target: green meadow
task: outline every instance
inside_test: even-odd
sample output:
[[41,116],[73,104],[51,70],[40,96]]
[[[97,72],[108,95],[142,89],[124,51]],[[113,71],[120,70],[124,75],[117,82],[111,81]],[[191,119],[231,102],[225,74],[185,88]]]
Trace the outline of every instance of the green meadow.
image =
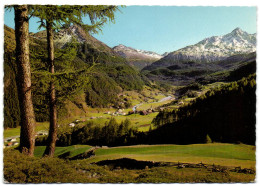
[[[97,162],[103,160],[109,160],[123,158],[130,158],[138,160],[148,161],[163,162],[171,162],[194,163],[198,163],[202,162],[206,164],[212,164],[224,166],[240,166],[243,168],[255,168],[255,163],[256,159],[255,154],[255,147],[250,145],[238,144],[210,143],[212,144],[203,144],[181,145],[146,145],[128,146],[105,148],[99,148],[95,150],[95,156],[85,160],[90,163]],[[84,145],[72,145],[74,146],[62,147],[57,147],[55,153],[56,157],[66,152],[70,151],[70,157],[72,157],[82,153],[90,149],[92,146]],[[44,151],[45,147],[40,146],[35,148],[35,156],[41,157]]]

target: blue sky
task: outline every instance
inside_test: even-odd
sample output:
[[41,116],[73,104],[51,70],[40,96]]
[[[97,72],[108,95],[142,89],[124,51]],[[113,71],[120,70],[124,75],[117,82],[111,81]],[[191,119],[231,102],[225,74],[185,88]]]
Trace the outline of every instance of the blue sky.
[[[107,24],[103,27],[103,32],[94,36],[106,44],[111,47],[121,44],[135,48],[152,51],[159,53],[170,52],[179,49],[188,45],[194,44],[207,37],[226,34],[238,27],[249,33],[256,33],[257,26],[256,25],[256,7],[205,7],[163,6],[129,6],[121,8],[121,12],[117,12],[115,16],[115,24],[111,23]],[[5,11],[4,23],[14,29],[14,12]],[[37,32],[38,24],[36,19],[30,19],[30,32]]]

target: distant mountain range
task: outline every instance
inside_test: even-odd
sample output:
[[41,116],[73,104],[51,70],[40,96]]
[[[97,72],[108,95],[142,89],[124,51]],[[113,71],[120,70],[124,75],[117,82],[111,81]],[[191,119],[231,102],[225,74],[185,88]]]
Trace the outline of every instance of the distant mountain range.
[[214,36],[203,40],[194,45],[191,45],[186,47],[170,53],[166,56],[155,62],[149,66],[146,67],[142,70],[153,70],[162,67],[167,67],[176,64],[191,61],[201,63],[209,63],[224,60],[231,56],[251,53],[256,51],[256,34],[249,34],[245,32],[238,28],[235,28],[231,33],[221,36]]
[[[93,50],[91,48],[100,52],[105,53],[116,58],[118,56],[125,59],[128,64],[143,72],[149,79],[163,81],[171,84],[178,85],[188,84],[197,81],[210,82],[221,81],[232,77],[229,77],[232,71],[239,69],[243,67],[242,71],[247,74],[255,71],[256,34],[249,34],[239,28],[234,29],[232,32],[222,36],[213,36],[205,39],[197,43],[169,53],[165,52],[163,55],[150,51],[136,49],[121,44],[112,48],[93,37],[87,33],[81,28],[77,26],[72,26],[66,29],[63,29],[55,35],[55,43],[60,47],[64,47],[69,42],[74,40],[85,45],[85,49],[84,53],[87,54]],[[39,32],[37,36],[39,39]],[[92,47],[90,48],[87,45]]]
[[215,36],[207,38],[201,41],[194,45],[191,45],[173,52],[169,53],[164,59],[179,60],[188,60],[204,62],[212,62],[221,60],[225,59],[230,56],[238,54],[249,53],[256,51],[256,34],[248,34],[247,32],[243,31],[239,28],[235,28],[232,32],[222,36]]
[[152,64],[143,68],[142,71],[149,79],[157,81],[162,81],[176,85],[180,85],[189,84],[195,82],[207,83],[219,81],[231,80],[237,80],[242,77],[256,72],[256,34],[249,34],[236,27],[231,33],[221,36],[214,36],[203,40],[194,45],[191,45],[170,53]]
[[222,36],[213,36],[205,39],[201,41],[196,44],[185,47],[176,51],[170,52],[166,52],[162,55],[156,53],[151,51],[140,50],[125,46],[121,44],[113,48],[114,52],[123,57],[133,66],[135,66],[140,69],[147,67],[148,69],[150,66],[164,66],[164,63],[172,62],[190,61],[205,62],[213,62],[223,60],[233,55],[251,53],[256,51],[256,34],[249,34],[239,28],[235,28],[232,32]]
[[[166,52],[162,55],[151,51],[140,50],[125,46],[121,44],[112,48],[108,47],[107,45],[93,37],[89,34],[84,31],[81,27],[77,26],[73,26],[61,30],[55,34],[55,44],[62,48],[66,43],[70,42],[75,38],[77,42],[90,44],[94,47],[103,51],[116,55],[120,56],[126,59],[129,63],[138,62],[147,62],[150,64],[156,61],[159,63],[163,61],[188,61],[207,62],[211,62],[223,60],[233,55],[251,53],[256,51],[256,34],[249,34],[239,28],[234,29],[232,32],[222,36],[213,36],[205,39],[201,41],[196,44],[185,47],[176,51],[170,52]],[[47,32],[43,31],[30,35],[39,39],[42,38],[46,39],[46,33]]]

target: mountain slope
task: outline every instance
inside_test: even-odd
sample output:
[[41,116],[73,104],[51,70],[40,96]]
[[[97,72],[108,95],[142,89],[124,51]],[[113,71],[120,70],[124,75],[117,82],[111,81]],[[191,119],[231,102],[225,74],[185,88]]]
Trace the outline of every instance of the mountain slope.
[[[55,46],[59,48],[63,48],[68,43],[75,42],[87,45],[90,45],[94,48],[100,51],[112,54],[115,54],[112,49],[102,42],[98,40],[85,31],[84,30],[84,29],[79,26],[75,25],[73,25],[67,28],[64,28],[55,33],[54,38]],[[41,31],[37,33],[31,33],[31,36],[34,38],[41,40],[46,40],[46,35],[47,37],[46,31]]]
[[162,56],[154,52],[142,50],[136,49],[129,47],[123,46],[125,45],[120,44],[120,45],[114,47],[113,50],[119,54],[127,59],[139,60],[142,59],[158,60],[158,59],[162,58]]
[[247,32],[243,31],[239,28],[235,28],[232,32],[222,36],[215,36],[205,39],[194,45],[191,45],[173,52],[167,55],[164,59],[179,60],[190,60],[202,62],[212,62],[222,60],[230,56],[238,54],[249,53],[256,51],[256,34],[248,34]]
[[[256,72],[256,53],[254,52],[249,54],[243,54],[231,56],[223,60],[217,62],[211,63],[199,63],[191,61],[176,62],[172,64],[173,63],[168,63],[167,66],[161,66],[150,68],[146,67],[142,72],[150,79],[156,81],[162,81],[167,82],[174,85],[187,85],[195,82],[199,82],[203,84],[212,83],[218,81],[223,81],[238,80],[243,77],[248,76],[248,75]],[[233,71],[240,72],[242,73],[239,75]]]
[[230,33],[222,36],[215,36],[205,39],[194,45],[191,45],[186,47],[170,53],[164,57],[157,61],[151,65],[144,68],[143,70],[153,70],[159,67],[165,67],[184,62],[191,61],[203,63],[220,61],[228,58],[228,57],[240,54],[244,54],[251,53],[256,51],[256,34],[249,34],[245,32],[238,28],[237,28]]
[[121,43],[120,45],[113,47],[113,51],[114,51],[119,55],[123,57],[127,60],[130,65],[134,66],[139,69],[141,69],[144,67],[149,65],[158,60],[162,58],[163,56],[154,52],[142,50],[136,49],[122,45]]
[[163,144],[168,143],[181,144],[204,143],[209,135],[213,142],[236,143],[242,143],[255,145],[256,133],[255,134],[256,120],[256,93],[255,95],[256,87],[256,76],[254,74],[235,82],[232,82],[208,91],[205,95],[199,97],[189,104],[172,111],[167,111],[167,110],[160,112],[154,120],[155,125],[160,126],[155,130],[150,132],[150,143]]
[[225,80],[233,70],[236,70],[245,65],[252,62],[251,68],[247,68],[247,72],[244,76],[248,75],[249,71],[253,74],[256,58],[256,34],[249,34],[237,28],[230,33],[222,36],[215,36],[205,39],[198,43],[170,53],[166,56],[148,66],[143,68],[142,71],[147,77],[153,80],[157,80],[167,82],[176,85],[186,85],[198,81],[206,83],[206,82],[221,81]]
[[[57,96],[59,100],[59,118],[71,116],[80,111],[85,113],[86,104],[90,107],[117,107],[124,108],[126,102],[119,94],[125,90],[141,90],[144,84],[144,82],[139,72],[129,65],[124,58],[115,53],[111,48],[96,39],[77,26],[72,26],[55,33],[55,70],[58,74],[56,84]],[[42,31],[37,33],[30,33],[30,58],[32,74],[32,80],[33,102],[37,121],[44,121],[48,120],[48,86],[49,86],[47,73],[48,67],[46,62],[47,54],[47,49],[46,32]],[[5,68],[5,77],[4,81],[5,89],[5,127],[14,127],[19,125],[19,109],[17,97],[14,67],[15,69],[15,41],[14,30],[5,25],[5,38],[4,42],[5,50],[4,62]],[[77,110],[66,109],[67,102],[72,103]],[[83,73],[84,69],[88,69],[91,66],[91,71]]]

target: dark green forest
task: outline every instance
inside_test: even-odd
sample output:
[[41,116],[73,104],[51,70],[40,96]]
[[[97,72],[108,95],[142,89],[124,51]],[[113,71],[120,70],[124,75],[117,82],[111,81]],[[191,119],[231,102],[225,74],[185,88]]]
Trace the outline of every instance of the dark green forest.
[[217,88],[208,92],[204,95],[198,98],[189,104],[172,111],[161,111],[153,121],[157,128],[157,129],[149,133],[150,139],[150,143],[169,143],[182,144],[201,143],[205,143],[208,135],[213,142],[238,143],[255,144],[256,134],[255,135],[256,111],[256,86],[255,75],[251,75],[236,82],[232,82],[222,87]]

